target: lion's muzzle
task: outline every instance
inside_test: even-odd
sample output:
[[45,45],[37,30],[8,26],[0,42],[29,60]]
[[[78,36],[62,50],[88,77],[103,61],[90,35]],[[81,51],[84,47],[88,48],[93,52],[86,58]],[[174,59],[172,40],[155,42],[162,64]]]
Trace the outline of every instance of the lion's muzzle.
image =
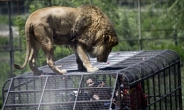
[[97,61],[100,62],[107,62],[107,57],[105,58],[101,58],[97,57]]

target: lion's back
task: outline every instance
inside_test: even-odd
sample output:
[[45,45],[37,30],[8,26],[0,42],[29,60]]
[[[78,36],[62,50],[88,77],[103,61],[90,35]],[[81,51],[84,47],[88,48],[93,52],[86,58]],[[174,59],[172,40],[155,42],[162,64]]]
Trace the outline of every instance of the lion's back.
[[43,22],[47,23],[51,21],[52,21],[52,23],[56,22],[58,23],[60,21],[64,21],[71,18],[74,18],[78,12],[78,9],[76,8],[68,7],[56,6],[52,6],[54,7],[50,7],[39,9],[32,13],[27,20],[27,23],[37,24],[41,22],[43,23]]

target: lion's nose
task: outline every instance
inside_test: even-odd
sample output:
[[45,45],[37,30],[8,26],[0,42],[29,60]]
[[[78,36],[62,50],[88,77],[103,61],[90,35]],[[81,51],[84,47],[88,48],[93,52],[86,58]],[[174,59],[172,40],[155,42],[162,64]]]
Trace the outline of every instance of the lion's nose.
[[97,57],[97,61],[100,62],[107,62],[107,58],[104,59],[98,58]]

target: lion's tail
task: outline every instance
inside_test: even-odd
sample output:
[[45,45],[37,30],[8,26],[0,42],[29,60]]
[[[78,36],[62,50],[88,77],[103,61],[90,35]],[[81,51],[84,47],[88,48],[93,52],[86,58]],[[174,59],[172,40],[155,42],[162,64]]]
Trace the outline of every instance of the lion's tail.
[[[31,30],[30,29],[33,29],[29,27],[28,28],[25,28],[25,32],[26,36],[26,55],[25,60],[22,66],[15,64],[14,63],[14,68],[19,69],[23,69],[26,65],[28,61],[30,59],[30,55],[31,57],[33,53],[33,49],[30,48],[30,45],[27,44],[30,44],[31,31],[30,33]],[[27,31],[26,29],[27,29],[28,29]]]

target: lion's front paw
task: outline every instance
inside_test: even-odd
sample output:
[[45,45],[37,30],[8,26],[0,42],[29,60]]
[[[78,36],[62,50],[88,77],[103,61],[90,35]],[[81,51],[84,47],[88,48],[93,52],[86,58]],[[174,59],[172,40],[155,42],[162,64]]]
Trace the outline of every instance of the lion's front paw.
[[87,71],[90,72],[94,72],[99,70],[99,68],[95,67],[91,67],[93,68],[88,68]]
[[63,75],[67,73],[67,70],[65,69],[61,69],[63,70],[60,70],[59,74]]

